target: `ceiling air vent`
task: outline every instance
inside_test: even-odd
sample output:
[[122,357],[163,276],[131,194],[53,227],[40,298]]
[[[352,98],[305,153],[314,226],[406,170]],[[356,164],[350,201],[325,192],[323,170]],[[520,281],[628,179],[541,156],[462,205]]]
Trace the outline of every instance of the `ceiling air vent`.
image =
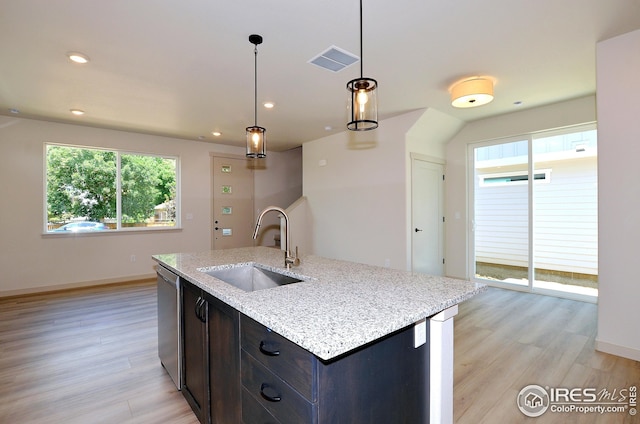
[[308,61],[310,63],[333,72],[338,72],[358,61],[359,57],[335,46],[331,46],[326,50]]

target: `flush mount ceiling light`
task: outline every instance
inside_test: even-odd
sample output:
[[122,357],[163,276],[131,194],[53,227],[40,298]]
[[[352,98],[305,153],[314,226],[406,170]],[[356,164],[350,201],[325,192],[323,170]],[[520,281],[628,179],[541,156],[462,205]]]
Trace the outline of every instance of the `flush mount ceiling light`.
[[377,108],[377,80],[363,77],[362,16],[362,0],[360,1],[360,78],[354,79],[347,83],[347,89],[350,94],[350,98],[348,106],[349,116],[347,126],[348,130],[357,131],[371,130],[378,127]]
[[67,53],[67,56],[72,62],[80,64],[85,64],[89,62],[89,60],[88,56],[78,52],[71,52]]
[[85,112],[83,110],[77,109],[70,109],[70,111],[73,115],[78,116],[84,115]]
[[246,151],[246,156],[249,158],[262,158],[266,157],[266,129],[257,125],[257,52],[258,54],[257,46],[263,42],[263,38],[259,35],[254,34],[249,36],[249,40],[254,46],[254,126],[248,127],[246,129],[246,136],[247,140]]
[[494,97],[493,92],[493,82],[490,78],[477,77],[466,79],[453,85],[450,90],[451,96],[451,105],[458,108],[467,108],[481,106],[486,104],[492,101]]

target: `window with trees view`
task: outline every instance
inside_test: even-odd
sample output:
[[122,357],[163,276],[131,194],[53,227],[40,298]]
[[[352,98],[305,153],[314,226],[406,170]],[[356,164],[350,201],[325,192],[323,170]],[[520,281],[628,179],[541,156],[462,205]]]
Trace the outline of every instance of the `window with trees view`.
[[130,228],[167,227],[176,226],[178,216],[177,191],[177,159],[172,157],[155,156],[91,148],[46,144],[46,232],[79,232],[117,230]]

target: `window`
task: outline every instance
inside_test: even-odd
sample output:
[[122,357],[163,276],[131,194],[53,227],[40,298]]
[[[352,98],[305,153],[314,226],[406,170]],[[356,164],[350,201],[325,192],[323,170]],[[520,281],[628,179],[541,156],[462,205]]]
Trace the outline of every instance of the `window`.
[[46,144],[45,160],[46,190],[46,232],[67,233],[175,227],[179,223],[178,186],[178,160],[174,157],[158,156],[84,147]]
[[[505,173],[493,174],[479,175],[480,181],[480,186],[498,186],[512,184],[525,184],[529,181],[529,176],[527,172],[523,171],[524,172]],[[544,170],[536,170],[534,174],[534,180],[538,182],[549,182],[550,179],[551,169]]]

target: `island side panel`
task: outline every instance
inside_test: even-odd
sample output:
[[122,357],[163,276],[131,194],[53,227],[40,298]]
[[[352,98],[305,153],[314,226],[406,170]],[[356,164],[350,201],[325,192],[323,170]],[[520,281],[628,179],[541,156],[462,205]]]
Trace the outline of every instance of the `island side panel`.
[[[425,424],[429,422],[429,342],[415,347],[415,325],[406,328],[336,360],[319,364],[319,423],[324,424],[334,423],[367,424],[375,422],[405,424]],[[423,325],[421,329],[428,332]]]

